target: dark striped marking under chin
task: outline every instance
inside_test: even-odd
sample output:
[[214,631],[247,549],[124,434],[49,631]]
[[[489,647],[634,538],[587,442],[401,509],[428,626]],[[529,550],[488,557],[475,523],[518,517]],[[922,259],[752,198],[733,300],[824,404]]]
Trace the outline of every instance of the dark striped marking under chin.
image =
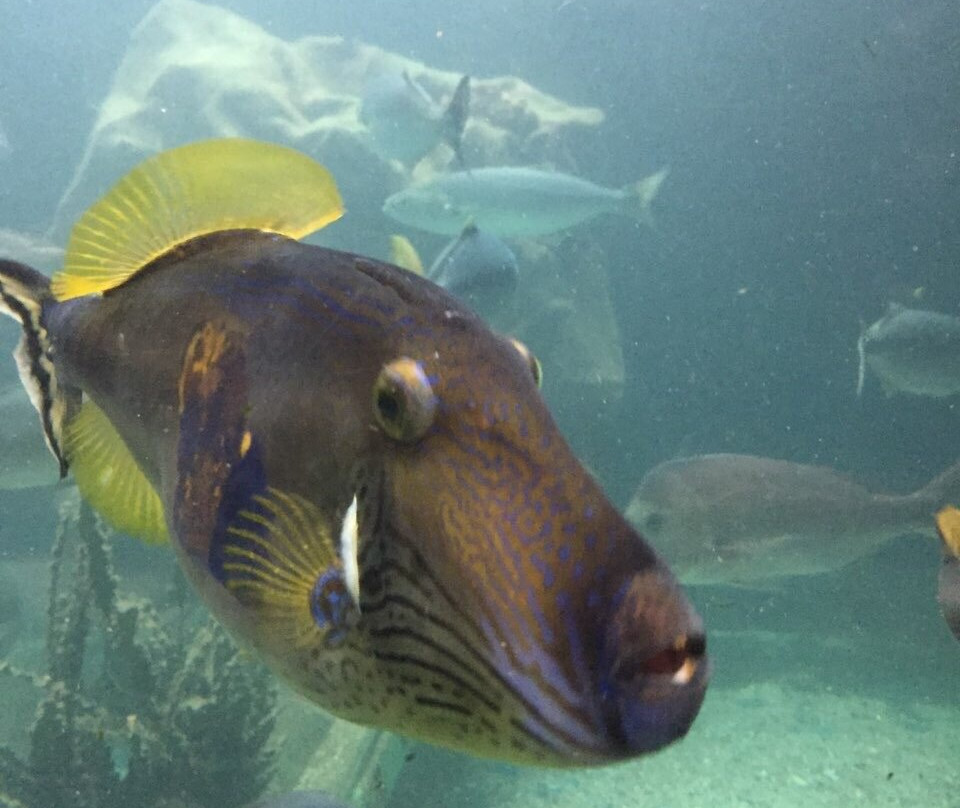
[[[483,687],[510,694],[511,699],[522,711],[569,747],[591,753],[596,753],[596,746],[585,745],[582,739],[548,719],[534,702],[511,686],[508,677],[495,666],[481,649],[486,648],[487,640],[474,620],[456,605],[423,557],[404,537],[395,533],[390,537],[395,546],[404,548],[416,561],[418,576],[413,575],[394,554],[382,564],[383,573],[389,571],[402,576],[404,584],[412,590],[407,595],[386,594],[374,602],[364,602],[363,619],[368,627],[366,631],[374,648],[379,640],[394,637],[404,637],[414,644],[420,643],[450,660],[459,668],[471,674]],[[581,711],[569,702],[549,683],[541,680],[535,671],[520,664],[508,643],[503,649],[517,670],[536,680],[536,687],[575,725],[579,725],[586,734],[595,734],[596,728],[589,719],[585,721]],[[371,651],[378,660],[402,667],[409,665],[442,677],[454,684],[466,685],[460,675],[442,666],[411,655],[379,651],[375,649]],[[426,637],[411,628],[423,620],[452,639],[455,645],[464,650],[480,668],[470,664],[443,643]],[[429,611],[406,595],[419,596],[428,604],[435,604],[439,598],[443,608],[458,617],[477,641],[473,642],[450,621],[437,615],[433,607]],[[509,721],[514,730],[535,743],[537,747],[550,746],[549,741],[513,716]],[[504,707],[469,686],[463,689],[478,698],[494,715],[503,716]],[[403,617],[386,617],[386,611],[391,607],[398,610]],[[385,624],[374,628],[369,624],[376,623],[375,615],[383,615]],[[431,585],[435,592],[429,592],[424,583]]]

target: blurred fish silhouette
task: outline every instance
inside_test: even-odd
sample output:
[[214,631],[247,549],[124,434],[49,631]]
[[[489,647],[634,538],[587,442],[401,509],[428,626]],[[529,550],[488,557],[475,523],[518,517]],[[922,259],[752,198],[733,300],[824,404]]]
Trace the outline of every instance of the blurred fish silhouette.
[[245,139],[204,141],[163,153],[138,166],[76,223],[62,270],[52,281],[21,264],[0,261],[0,303],[24,328],[16,358],[51,450],[88,500],[120,529],[157,542],[170,535],[183,569],[219,619],[300,691],[338,716],[476,754],[525,763],[584,765],[621,759],[660,748],[686,733],[702,703],[708,675],[703,626],[665,564],[612,506],[560,435],[536,388],[536,361],[522,344],[493,334],[475,314],[433,283],[389,264],[296,241],[342,215],[339,194],[327,170],[295,151]]
[[956,638],[960,641],[960,510],[953,505],[943,508],[937,515],[937,526],[944,545],[943,563],[940,570],[938,586],[938,601],[944,618],[948,627]]
[[423,270],[422,263],[413,245],[403,236],[391,236],[392,253],[390,258],[395,264],[427,277],[466,303],[479,314],[486,316],[503,308],[510,301],[518,285],[519,271],[516,256],[506,244],[495,236],[481,231],[472,224],[466,226],[460,235],[447,244],[427,271]]
[[7,159],[13,152],[12,146],[1,123],[0,125],[0,161]]
[[480,168],[440,174],[424,182],[414,184],[388,197],[383,206],[384,213],[398,222],[431,233],[454,236],[470,223],[484,231],[502,237],[535,236],[557,232],[606,213],[621,213],[652,225],[651,205],[668,173],[665,169],[621,189],[603,187],[572,175],[526,167],[505,166]]
[[861,395],[868,366],[875,373],[887,395],[897,392],[934,397],[950,396],[960,392],[960,318],[923,310],[905,308],[891,302],[885,315],[868,327],[864,328],[858,342],[859,365],[857,395]]
[[949,501],[960,501],[960,464],[955,465],[916,492],[905,495],[876,494],[832,469],[746,455],[718,454],[677,459],[658,465],[645,475],[626,512],[627,518],[662,552],[685,583],[760,586],[782,576],[818,574],[833,571],[873,552],[896,537],[912,533],[935,537],[934,514]]
[[384,157],[397,160],[408,166],[414,165],[443,141],[452,148],[459,162],[463,165],[461,144],[464,128],[469,115],[470,83],[468,76],[461,77],[446,108],[440,107],[421,86],[405,71],[400,74],[391,73],[378,76],[367,85],[361,100],[360,118],[372,135],[375,149]]

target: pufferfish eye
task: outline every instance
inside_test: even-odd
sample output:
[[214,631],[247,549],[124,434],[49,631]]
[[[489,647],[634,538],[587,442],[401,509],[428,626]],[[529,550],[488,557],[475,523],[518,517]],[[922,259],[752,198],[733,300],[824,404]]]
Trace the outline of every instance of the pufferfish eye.
[[378,424],[388,436],[398,441],[410,443],[422,438],[433,422],[437,405],[437,400],[430,383],[420,363],[410,358],[402,357],[388,363],[381,369],[373,388],[373,411]]
[[514,338],[510,338],[511,343],[529,365],[531,373],[537,387],[540,388],[542,384],[542,368],[541,364],[537,358],[525,344]]

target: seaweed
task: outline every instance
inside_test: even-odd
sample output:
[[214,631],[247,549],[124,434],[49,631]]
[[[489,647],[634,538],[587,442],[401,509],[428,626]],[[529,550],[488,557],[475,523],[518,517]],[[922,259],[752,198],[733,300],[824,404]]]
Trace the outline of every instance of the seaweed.
[[40,693],[40,703],[30,731],[26,757],[0,746],[0,808],[208,808],[243,805],[264,792],[275,770],[276,754],[270,738],[275,727],[277,691],[267,669],[242,658],[232,641],[216,623],[192,623],[182,606],[171,618],[146,599],[121,594],[109,551],[110,532],[85,503],[74,497],[63,504],[52,552],[46,643],[48,669],[42,676],[0,661],[0,675],[28,680]]

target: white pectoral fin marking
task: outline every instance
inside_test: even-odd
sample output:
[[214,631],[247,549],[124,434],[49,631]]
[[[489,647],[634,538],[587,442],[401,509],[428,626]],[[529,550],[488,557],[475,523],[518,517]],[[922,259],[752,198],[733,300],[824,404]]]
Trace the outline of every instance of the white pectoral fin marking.
[[347,589],[359,613],[360,605],[359,571],[358,554],[358,526],[357,515],[358,503],[355,495],[344,516],[340,534],[340,554],[343,565],[345,582]]

